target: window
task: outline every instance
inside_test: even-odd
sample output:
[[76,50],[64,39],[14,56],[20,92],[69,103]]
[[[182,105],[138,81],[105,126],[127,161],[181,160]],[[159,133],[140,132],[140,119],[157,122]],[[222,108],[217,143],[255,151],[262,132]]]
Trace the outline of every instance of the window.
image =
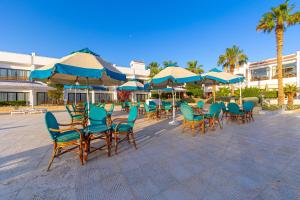
[[[86,97],[86,93],[76,93],[76,103],[85,102],[87,101]],[[71,103],[75,103],[75,93],[68,93],[68,102]],[[89,99],[90,97],[90,101],[92,100],[91,95],[90,93]]]
[[3,101],[7,101],[7,92],[0,92],[0,102]]
[[[296,61],[295,63],[285,64],[283,64],[283,78],[287,78],[296,77],[297,75],[297,68]],[[278,77],[278,71],[277,66],[274,66],[272,69],[272,79],[277,79]]]
[[266,68],[262,68],[254,69],[250,70],[251,74],[251,81],[269,80],[269,77],[270,71],[269,67],[264,67]]
[[146,98],[147,100],[148,95],[146,94],[136,94],[136,98],[137,102],[145,102]]
[[29,75],[30,71],[26,70],[12,69],[0,68],[0,80],[28,80]]
[[95,103],[104,102],[111,102],[112,100],[112,94],[110,93],[95,93]]
[[48,100],[48,94],[45,92],[37,92],[37,105],[43,104],[47,104]]
[[0,102],[3,101],[24,101],[28,102],[28,97],[29,97],[28,93],[24,92],[0,92]]

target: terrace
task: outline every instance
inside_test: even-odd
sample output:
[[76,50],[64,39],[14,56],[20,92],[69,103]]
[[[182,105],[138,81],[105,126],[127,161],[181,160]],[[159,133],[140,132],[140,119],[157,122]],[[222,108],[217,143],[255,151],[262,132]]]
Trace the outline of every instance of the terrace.
[[[52,143],[44,124],[44,118],[43,114],[30,115],[0,116],[0,134],[2,138],[0,142],[0,199],[173,199],[300,199],[300,153],[300,138],[299,113],[290,114],[272,113],[262,115],[256,115],[254,122],[242,124],[224,122],[224,129],[208,130],[205,135],[200,135],[197,129],[195,138],[190,131],[181,132],[182,126],[168,126],[168,119],[160,120],[155,120],[139,117],[134,128],[138,149],[136,150],[130,145],[125,142],[120,145],[119,154],[107,157],[105,151],[98,151],[90,155],[89,160],[82,167],[76,154],[69,153],[54,161],[50,172],[46,172],[47,165],[52,151]],[[68,123],[69,118],[66,112],[55,112],[59,122]],[[126,116],[119,109],[114,114],[112,118]],[[177,115],[178,120],[182,120],[181,115]]]

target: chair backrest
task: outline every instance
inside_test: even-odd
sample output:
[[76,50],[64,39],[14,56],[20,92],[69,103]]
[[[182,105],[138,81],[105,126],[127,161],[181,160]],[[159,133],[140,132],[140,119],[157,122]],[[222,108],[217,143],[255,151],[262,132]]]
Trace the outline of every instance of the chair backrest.
[[232,102],[227,105],[229,113],[236,114],[240,113],[239,112],[239,106],[235,103]]
[[112,115],[112,114],[114,110],[114,106],[116,106],[112,103],[109,109],[108,114],[111,115]]
[[69,105],[67,105],[65,106],[67,111],[71,118],[73,116],[72,113],[72,112],[69,107]]
[[198,101],[197,103],[197,107],[202,109],[204,105],[204,102],[202,101]]
[[243,109],[247,112],[251,112],[253,110],[254,106],[254,102],[250,101],[246,101],[248,102],[244,102],[243,105]]
[[138,115],[138,110],[137,106],[131,106],[128,117],[128,124],[133,127]]
[[226,112],[226,107],[225,103],[221,101],[222,102],[219,102],[220,105],[223,112]]
[[165,102],[164,107],[165,110],[171,110],[172,108],[172,103],[170,102]]
[[90,124],[93,125],[106,125],[106,119],[107,113],[105,109],[100,107],[95,106],[91,106],[90,110],[89,115]]
[[156,108],[156,103],[153,101],[149,101],[149,107],[153,109],[154,108]]
[[144,105],[145,111],[148,112],[150,111],[150,109],[147,103],[145,101]]
[[45,123],[48,131],[52,140],[55,140],[57,135],[60,134],[55,132],[54,132],[49,129],[59,129],[59,126],[57,121],[55,117],[52,112],[46,112],[45,117]]
[[221,105],[218,103],[214,103],[210,105],[210,107],[209,111],[210,115],[215,115],[213,116],[218,117],[220,115],[221,109]]
[[127,101],[125,102],[125,106],[130,107],[131,103]]
[[72,103],[72,108],[75,113],[77,109],[76,108],[76,104],[74,103]]
[[194,114],[193,110],[190,106],[186,104],[182,104],[180,107],[181,112],[183,115],[185,120],[192,121],[194,120]]

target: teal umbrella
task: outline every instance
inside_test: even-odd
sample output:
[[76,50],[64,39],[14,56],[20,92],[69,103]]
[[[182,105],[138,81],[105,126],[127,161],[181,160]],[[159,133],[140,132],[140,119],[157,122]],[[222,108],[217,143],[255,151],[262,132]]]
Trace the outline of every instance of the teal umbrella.
[[[213,84],[213,90],[215,90],[215,86],[219,83],[224,84],[231,84],[240,83],[240,102],[241,100],[241,84],[244,80],[245,79],[243,76],[235,75],[230,73],[224,72],[216,68],[213,68],[213,69],[204,75],[203,74],[204,81],[205,83],[209,83]],[[215,101],[215,91],[213,91],[214,99],[214,103]]]
[[[176,66],[169,66],[161,71],[151,79],[150,84],[152,88],[152,89],[159,88],[165,88],[168,86],[172,88],[173,88],[178,85],[181,85],[185,83],[192,82],[200,81],[202,78],[201,76],[194,73],[184,68],[183,68]],[[176,116],[175,110],[175,106],[174,89],[172,90],[173,102],[173,120],[169,123],[172,125],[177,125],[178,123],[175,118]]]
[[135,91],[141,91],[145,90],[145,89],[144,85],[140,82],[134,79],[132,80],[130,80],[122,85],[118,87],[117,86],[117,90],[122,91],[131,91],[132,93],[132,103],[134,100],[134,95]]

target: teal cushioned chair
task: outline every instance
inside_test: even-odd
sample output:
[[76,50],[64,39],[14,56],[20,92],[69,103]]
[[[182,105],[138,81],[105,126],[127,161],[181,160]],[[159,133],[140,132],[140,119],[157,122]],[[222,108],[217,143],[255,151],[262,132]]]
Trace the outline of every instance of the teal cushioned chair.
[[[48,131],[53,142],[53,149],[51,158],[48,165],[47,171],[49,171],[55,157],[59,157],[61,155],[70,151],[79,149],[79,157],[81,161],[82,166],[83,164],[83,144],[84,136],[81,130],[77,129],[73,127],[72,126],[74,124],[59,124],[56,119],[52,112],[46,112],[45,117],[45,123]],[[72,127],[61,129],[60,126],[70,126]]]
[[197,108],[199,109],[203,109],[204,103],[203,101],[198,101],[197,104]]
[[221,102],[218,103],[221,105],[222,113],[222,119],[224,116],[227,117],[229,112],[228,113],[228,109],[225,104],[225,103],[221,101]]
[[167,117],[171,116],[172,114],[172,103],[170,102],[162,101],[162,105],[163,109],[162,111],[164,111],[162,113]]
[[84,119],[84,114],[79,114],[75,111],[72,111],[69,107],[69,105],[67,105],[65,106],[68,113],[71,119],[71,123],[82,123]]
[[153,101],[149,101],[149,108],[154,110],[154,108],[155,110],[157,106],[155,102]]
[[245,116],[246,116],[244,111],[242,110],[240,110],[239,106],[235,103],[229,103],[227,106],[229,114],[230,114],[230,118],[233,120],[238,119],[242,120],[242,122],[245,122]]
[[255,102],[249,101],[245,102],[243,104],[243,109],[245,113],[245,118],[250,121],[251,120],[255,121],[254,120],[253,115],[253,109],[255,104],[253,103]]
[[[89,120],[90,124],[85,127],[84,130],[85,136],[85,140],[86,142],[84,152],[85,152],[84,157],[85,160],[87,160],[88,154],[96,150],[106,148],[107,152],[107,155],[110,156],[110,127],[108,126],[106,121],[107,113],[105,109],[94,105],[90,107]],[[101,146],[100,148],[94,148],[96,147],[91,148],[91,141],[96,139],[103,140],[105,141],[105,145]]]
[[[123,141],[125,140],[129,140],[127,141],[130,142],[130,138],[131,136],[131,140],[136,150],[137,148],[135,138],[133,130],[134,125],[138,115],[138,111],[137,106],[131,106],[131,108],[129,112],[128,118],[117,118],[113,120],[112,124],[112,128],[114,137],[115,151],[116,155],[118,152],[118,144]],[[122,135],[126,137],[123,138],[119,137]]]
[[207,113],[204,115],[207,120],[208,118],[210,127],[215,128],[215,123],[217,123],[220,127],[222,130],[223,126],[222,128],[222,123],[220,121],[221,105],[220,103],[215,103],[211,104],[209,109],[209,113]]
[[144,106],[146,114],[146,115],[148,118],[152,118],[155,117],[156,112],[156,108],[154,109],[149,107],[149,106],[145,101]]
[[202,129],[202,133],[205,133],[205,129],[204,116],[202,115],[194,115],[194,111],[193,110],[189,105],[185,104],[181,104],[180,109],[181,113],[182,113],[184,118],[183,123],[183,127],[182,131],[183,133],[185,128],[189,123],[191,130],[192,128],[193,135],[195,135],[194,131],[195,129],[195,125],[198,124],[199,124],[199,128]]

